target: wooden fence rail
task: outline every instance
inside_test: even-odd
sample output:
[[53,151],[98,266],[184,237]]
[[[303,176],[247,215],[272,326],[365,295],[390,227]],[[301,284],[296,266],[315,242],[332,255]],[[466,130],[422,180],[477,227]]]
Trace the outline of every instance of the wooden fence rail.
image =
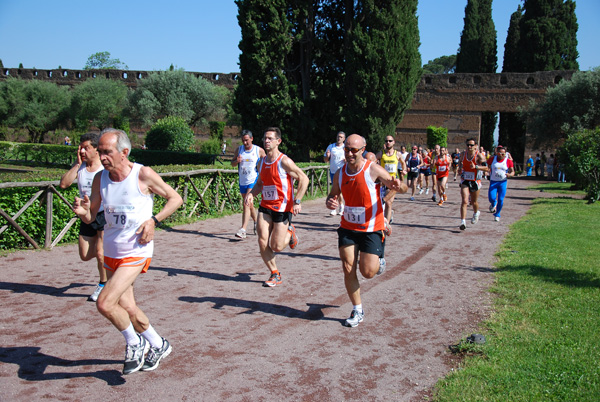
[[[182,211],[187,217],[191,217],[200,208],[205,211],[210,210],[210,205],[217,206],[219,212],[223,212],[227,201],[232,206],[236,204],[237,186],[237,176],[226,177],[225,175],[237,174],[237,170],[209,169],[202,169],[183,172],[159,173],[164,179],[184,177],[184,185],[174,188],[183,196],[185,208],[191,190],[198,196],[199,201],[188,211]],[[25,188],[29,187],[41,188],[12,216],[0,207],[0,216],[8,222],[0,228],[0,236],[9,226],[14,228],[34,249],[41,249],[39,245],[17,222],[18,218],[41,197],[46,204],[44,248],[51,249],[61,241],[78,218],[73,216],[54,239],[52,238],[53,220],[53,211],[54,195],[71,209],[72,205],[55,187],[59,185],[59,181],[45,181],[41,182],[16,182],[0,183],[0,190],[11,188]],[[313,196],[318,192],[329,192],[328,166],[310,166],[302,169],[310,179],[308,192]],[[200,176],[211,176],[202,190],[197,187],[192,178]],[[206,193],[211,187],[215,186],[214,200],[206,200]],[[223,200],[219,198],[220,188],[224,188],[225,196]],[[241,209],[241,199],[237,203]]]

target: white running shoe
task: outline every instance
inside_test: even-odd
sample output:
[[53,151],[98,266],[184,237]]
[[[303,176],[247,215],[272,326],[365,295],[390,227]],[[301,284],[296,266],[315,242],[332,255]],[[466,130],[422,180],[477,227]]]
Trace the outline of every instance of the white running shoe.
[[87,301],[96,302],[98,297],[102,290],[104,286],[105,285],[102,285],[98,284],[96,288],[92,294],[88,297]]
[[429,188],[427,188],[425,192],[426,195],[430,194],[429,193]]
[[496,211],[496,206],[494,204],[490,204],[489,211],[491,213],[495,213]]
[[384,273],[386,269],[386,262],[385,258],[379,258],[380,266],[379,264],[379,269],[376,275],[380,275]]
[[478,222],[480,214],[480,211],[476,211],[478,212],[474,213],[471,221],[472,224],[476,224]]
[[466,228],[466,222],[463,218],[463,220],[461,220],[461,222],[460,227],[459,225],[460,230],[465,230]]
[[499,216],[495,216],[494,219],[495,222],[499,222],[500,221],[500,217]]
[[344,325],[348,327],[354,327],[358,326],[359,323],[363,321],[364,317],[364,311],[362,312],[357,312],[359,311],[353,309],[349,318],[345,320]]
[[242,228],[240,228],[238,232],[235,235],[235,237],[241,239],[245,239],[247,234],[246,235],[246,230]]
[[420,188],[422,189],[420,189],[418,194],[420,195],[423,194],[424,190],[425,189]]
[[335,216],[337,213],[336,209],[332,210],[331,209],[330,214],[331,216]]

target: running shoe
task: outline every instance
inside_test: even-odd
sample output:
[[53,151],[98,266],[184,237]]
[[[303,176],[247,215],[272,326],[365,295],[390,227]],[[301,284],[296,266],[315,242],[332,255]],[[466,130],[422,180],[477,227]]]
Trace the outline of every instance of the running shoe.
[[425,192],[426,195],[430,194],[429,193],[429,188],[427,188]]
[[495,213],[496,211],[496,206],[494,204],[490,204],[489,211],[491,213]]
[[138,335],[140,339],[140,343],[136,345],[127,345],[126,349],[126,353],[123,371],[124,375],[130,374],[140,370],[144,364],[144,356],[149,348],[149,344],[146,339]]
[[338,211],[338,215],[342,216],[344,212],[344,204],[341,204]]
[[478,222],[480,214],[480,211],[476,211],[478,212],[474,213],[471,221],[472,224],[476,224]]
[[246,230],[242,228],[241,227],[235,235],[235,237],[241,239],[245,239],[247,234],[246,235]]
[[87,301],[96,302],[98,297],[102,290],[104,286],[105,285],[98,284],[96,288],[92,294],[88,297]]
[[495,216],[494,219],[495,222],[499,222],[500,221],[500,217],[499,216]]
[[292,224],[291,223],[288,227],[288,231],[289,231],[291,235],[289,243],[289,245],[291,249],[295,249],[298,243],[298,238],[296,234],[295,226]]
[[444,202],[448,201],[447,200],[447,195],[444,193],[442,196]]
[[432,201],[435,202],[437,202],[437,198],[435,194],[432,196]]
[[166,357],[172,352],[172,348],[169,342],[164,338],[162,338],[163,342],[162,347],[158,348],[150,347],[149,351],[146,357],[143,365],[141,369],[143,371],[153,371],[158,367],[161,360]]
[[461,220],[461,222],[460,227],[459,225],[460,230],[465,230],[466,228],[466,222],[463,218],[463,220]]
[[380,275],[385,272],[386,268],[386,262],[385,258],[379,258],[379,269],[376,275]]
[[282,281],[280,273],[272,273],[267,281],[266,280],[263,284],[264,287],[273,287],[282,283]]
[[364,310],[363,312],[359,312],[359,311],[353,309],[349,318],[345,320],[344,325],[348,327],[354,327],[358,326],[359,323],[363,321],[364,317]]
[[[424,189],[421,188],[419,191],[418,195],[419,193],[419,195],[423,194],[424,190]],[[427,190],[428,192],[428,189]]]
[[441,198],[440,201],[436,204],[441,207],[442,205],[443,207],[444,202],[443,198],[442,200]]
[[330,213],[331,216],[335,216],[337,213],[338,212],[334,209],[335,210],[331,210]]
[[410,201],[414,201],[415,199],[412,195],[410,198]]

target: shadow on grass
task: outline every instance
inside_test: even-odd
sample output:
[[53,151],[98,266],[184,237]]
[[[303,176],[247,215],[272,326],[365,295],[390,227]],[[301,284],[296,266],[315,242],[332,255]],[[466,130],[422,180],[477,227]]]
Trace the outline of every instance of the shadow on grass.
[[600,279],[597,274],[591,273],[582,273],[567,269],[554,269],[533,265],[524,265],[510,266],[500,268],[500,271],[523,272],[547,282],[550,282],[569,287],[590,288],[600,288]]
[[121,372],[115,370],[105,370],[82,372],[46,372],[50,366],[59,367],[73,367],[84,366],[113,365],[122,364],[122,361],[112,360],[91,359],[81,360],[68,360],[42,353],[40,353],[40,347],[0,347],[0,362],[5,363],[15,364],[19,366],[18,373],[18,377],[27,381],[36,381],[59,380],[74,378],[96,378],[101,380],[112,386],[125,384]]

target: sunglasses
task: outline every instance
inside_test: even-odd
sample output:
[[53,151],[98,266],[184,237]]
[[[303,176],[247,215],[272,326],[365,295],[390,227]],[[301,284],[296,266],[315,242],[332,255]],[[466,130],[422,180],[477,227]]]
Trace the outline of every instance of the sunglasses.
[[476,146],[476,144],[465,144],[470,147],[472,146]]
[[394,142],[394,140],[385,140],[385,142]]
[[359,148],[345,147],[344,146],[344,150],[347,152],[350,152],[356,154],[360,152],[364,147]]

